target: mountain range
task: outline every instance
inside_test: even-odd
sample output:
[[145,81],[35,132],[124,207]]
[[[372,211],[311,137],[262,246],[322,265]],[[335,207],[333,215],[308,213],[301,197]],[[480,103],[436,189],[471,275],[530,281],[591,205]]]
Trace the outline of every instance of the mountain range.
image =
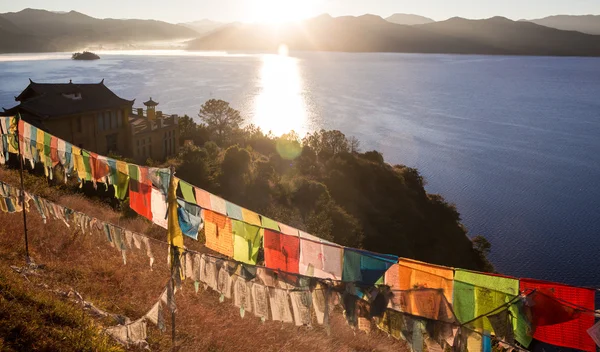
[[590,34],[600,35],[600,15],[587,15],[581,16],[559,15],[531,20],[525,20],[541,25],[564,30],[577,31]]
[[471,20],[457,17],[438,22],[426,17],[409,14],[395,14],[384,19],[374,15],[332,17],[328,15],[323,15],[296,23],[276,27],[260,24],[226,23],[205,20],[176,24],[153,20],[119,19],[98,19],[75,11],[63,12],[52,12],[44,10],[26,9],[18,12],[0,14],[0,53],[23,52],[72,51],[107,44],[130,44],[154,41],[172,41],[189,38],[188,49],[195,50],[273,50],[283,43],[293,50],[310,50],[364,52],[399,52],[485,54],[600,56],[600,16],[553,16],[541,19],[514,21],[500,17],[481,20]]
[[218,22],[207,19],[196,21],[183,23],[179,23],[179,25],[192,29],[200,35],[202,35],[210,32],[220,28],[224,26],[229,25],[229,23]]
[[293,50],[361,52],[391,52],[516,55],[581,56],[600,56],[600,36],[555,29],[529,22],[514,21],[501,17],[495,17],[483,20],[470,20],[456,17],[445,21],[426,23],[412,26],[392,23],[378,16],[366,15],[357,17],[347,16],[333,18],[327,14],[298,23],[274,28],[268,25],[252,24],[242,24],[224,27],[191,42],[188,48],[196,50],[274,50],[283,43]]
[[387,21],[393,23],[407,25],[417,25],[430,23],[435,22],[433,19],[425,17],[418,15],[410,14],[396,13],[384,19]]
[[75,11],[61,13],[32,9],[25,9],[18,12],[0,14],[0,52],[33,52],[56,51],[70,51],[79,50],[82,46],[99,45],[111,43],[127,43],[149,41],[184,39],[190,39],[198,36],[197,32],[187,27],[154,20],[118,19],[97,19]]

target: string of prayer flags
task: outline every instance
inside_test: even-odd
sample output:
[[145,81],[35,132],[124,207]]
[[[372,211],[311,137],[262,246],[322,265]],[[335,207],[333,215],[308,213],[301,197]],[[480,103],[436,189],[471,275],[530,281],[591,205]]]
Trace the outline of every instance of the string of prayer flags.
[[173,177],[171,177],[168,193],[168,243],[173,246],[179,248],[184,248],[183,235],[179,224],[178,217],[178,206],[176,192],[176,179]]
[[[581,288],[545,281],[530,279],[520,279],[520,290],[526,292],[535,291],[531,298],[524,305],[532,305],[531,310],[533,327],[533,337],[538,340],[558,346],[593,352],[596,350],[594,340],[587,334],[581,333],[593,327],[595,318],[592,314],[572,314],[573,309],[580,313],[580,309],[594,311],[595,291],[591,289]],[[556,320],[567,315],[566,321]],[[562,303],[558,306],[554,300]]]
[[129,183],[129,204],[130,208],[140,215],[152,221],[153,217],[152,212],[152,194],[152,186],[148,184],[139,181],[132,178]]
[[194,187],[195,198],[196,200],[197,205],[201,207],[203,209],[212,210],[211,200],[210,193],[206,191],[196,187]]
[[300,254],[299,269],[300,273],[309,276],[326,279],[340,280],[342,278],[343,268],[342,262],[343,258],[343,248],[336,245],[330,245],[314,236],[300,232]]
[[182,180],[178,179],[177,178],[177,183],[178,183],[182,194],[185,201],[189,203],[196,204],[196,200],[194,194],[193,186],[190,184]]
[[198,233],[201,228],[203,228],[202,212],[201,208],[195,205],[178,199],[178,208],[177,210],[179,226],[181,230],[184,235],[193,239],[196,240],[198,239]]
[[225,216],[209,210],[203,210],[205,225],[204,225],[206,241],[206,247],[216,251],[228,257],[233,257],[234,253],[234,249],[232,229],[231,220]]
[[242,208],[242,220],[247,223],[256,226],[260,227],[261,226],[261,222],[259,214],[256,213],[244,208]]
[[460,269],[455,269],[453,307],[457,318],[462,324],[473,320],[475,318],[482,317],[469,324],[480,331],[493,331],[493,327],[485,316],[497,313],[503,305],[507,305],[505,308],[509,310],[514,318],[513,323],[513,328],[516,340],[524,346],[528,346],[531,342],[531,337],[527,332],[527,321],[516,304],[508,305],[512,301],[519,295],[519,280],[517,279],[498,275],[493,275],[478,273]]
[[234,248],[233,253],[233,258],[238,261],[241,262],[254,265],[257,263],[258,255],[262,242],[263,236],[263,232],[259,227],[237,220],[231,220],[232,225],[233,241]]
[[261,215],[261,224],[263,228],[268,229],[275,231],[281,231],[277,222],[271,219]]
[[224,298],[231,299],[231,293],[233,284],[233,280],[232,276],[226,266],[228,263],[222,263],[217,275],[217,284],[216,291],[222,294]]
[[242,208],[237,205],[230,202],[226,201],[226,205],[227,215],[229,218],[242,221],[243,220],[242,209]]
[[211,210],[222,215],[227,215],[227,211],[226,202],[225,200],[215,195],[211,194],[210,195]]
[[[159,190],[162,194],[166,196],[168,194],[168,190],[170,183],[171,174],[169,169],[163,168],[158,168],[152,167],[148,169],[148,176],[153,186]],[[118,170],[124,173],[125,171]]]
[[387,270],[398,261],[398,256],[378,254],[370,252],[348,248],[344,248],[342,281],[353,282],[359,282],[365,284],[373,285],[382,278]]
[[312,300],[312,296],[310,291],[307,290],[291,291],[290,296],[294,317],[294,321],[296,326],[300,326],[305,325],[310,326],[312,323],[311,314]]
[[282,223],[278,223],[279,228],[281,233],[285,234],[285,235],[297,237],[299,236],[299,230],[296,229],[290,226],[286,225]]
[[[394,270],[398,270],[395,278],[396,282],[392,282],[393,286],[400,290],[408,290],[416,288],[421,288],[438,289],[442,291],[447,301],[452,305],[454,281],[454,270],[446,267],[434,265],[405,258],[401,258],[390,274],[386,273],[386,285],[393,274]],[[416,307],[413,303],[412,310],[414,311]]]
[[281,234],[281,233],[265,229],[264,232],[264,244],[265,266],[272,269],[285,271],[291,273],[299,273],[299,257],[300,253],[299,240],[298,236],[290,236]]
[[287,291],[282,289],[274,288],[269,288],[269,301],[271,308],[272,320],[277,321],[281,321],[285,323],[290,323],[294,322],[290,308],[289,297]]

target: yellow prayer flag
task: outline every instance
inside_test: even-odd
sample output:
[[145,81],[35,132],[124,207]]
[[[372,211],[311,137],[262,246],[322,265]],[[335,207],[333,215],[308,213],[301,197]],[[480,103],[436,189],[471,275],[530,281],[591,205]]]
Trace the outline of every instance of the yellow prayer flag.
[[38,128],[37,130],[36,137],[36,147],[38,151],[40,162],[45,165],[46,156],[45,153],[44,148],[44,144],[45,134],[43,130]]
[[116,163],[116,167],[118,171],[119,172],[125,175],[129,175],[128,163],[127,165],[127,163],[123,161],[117,160]]
[[243,220],[247,223],[257,226],[261,227],[261,221],[259,216],[260,215],[256,213],[244,208],[242,208],[242,214]]
[[8,134],[8,152],[16,154],[20,152],[17,148],[17,139],[18,137],[16,136],[18,128],[18,121],[15,116],[11,116],[9,119]]
[[[73,145],[72,148],[72,153],[71,158],[72,156],[74,168],[77,173],[79,179],[84,180],[86,179],[86,171],[82,155],[81,154],[81,150],[80,148]],[[39,134],[39,129],[38,132]]]
[[176,192],[177,186],[177,182],[175,177],[171,177],[168,194],[168,243],[180,248],[184,248],[183,238],[183,234],[179,225],[177,209],[178,209],[177,199]]

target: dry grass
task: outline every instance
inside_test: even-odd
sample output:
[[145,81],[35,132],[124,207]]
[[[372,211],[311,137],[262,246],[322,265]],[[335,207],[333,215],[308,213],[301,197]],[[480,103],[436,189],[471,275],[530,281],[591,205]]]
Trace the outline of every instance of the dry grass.
[[[150,271],[149,260],[144,250],[127,251],[127,264],[124,265],[120,252],[111,247],[102,233],[82,233],[72,227],[68,229],[61,220],[50,220],[44,225],[34,208],[28,214],[29,243],[30,253],[36,262],[45,264],[46,268],[40,271],[40,276],[31,277],[32,282],[46,283],[52,288],[66,289],[71,288],[81,293],[84,298],[102,309],[136,319],[144,315],[157,300],[168,279],[167,248],[164,244],[150,241],[155,259],[154,269]],[[178,311],[176,322],[177,347],[181,351],[296,351],[300,350],[321,351],[398,351],[408,350],[403,343],[395,340],[376,330],[368,335],[348,327],[339,311],[332,315],[330,336],[320,325],[309,328],[269,321],[263,323],[249,313],[242,319],[230,300],[220,304],[217,293],[202,290],[196,295],[192,282],[186,281],[182,290],[176,296]],[[59,188],[44,186],[45,181],[28,180],[26,188],[58,203],[132,230],[163,240],[166,236],[166,232],[142,219],[126,220],[107,206],[84,198],[78,195],[68,195],[66,191]],[[0,213],[0,266],[23,265],[25,256],[22,217],[21,213],[10,214]],[[167,333],[160,333],[153,324],[149,324],[149,343],[152,350],[171,350],[170,317],[165,314]],[[13,185],[18,185],[18,173],[0,169],[0,180]],[[189,239],[186,243],[198,250],[200,245]]]

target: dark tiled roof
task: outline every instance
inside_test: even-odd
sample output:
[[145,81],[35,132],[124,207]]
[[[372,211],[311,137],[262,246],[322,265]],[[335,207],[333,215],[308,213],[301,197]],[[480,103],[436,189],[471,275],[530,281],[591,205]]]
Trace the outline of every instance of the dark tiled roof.
[[104,85],[103,81],[96,84],[81,84],[67,83],[63,84],[49,83],[36,83],[31,81],[29,85],[19,96],[15,98],[20,104],[8,110],[9,112],[24,111],[42,118],[49,118],[61,116],[72,115],[88,112],[109,109],[128,107],[132,106],[134,101],[120,98]]

